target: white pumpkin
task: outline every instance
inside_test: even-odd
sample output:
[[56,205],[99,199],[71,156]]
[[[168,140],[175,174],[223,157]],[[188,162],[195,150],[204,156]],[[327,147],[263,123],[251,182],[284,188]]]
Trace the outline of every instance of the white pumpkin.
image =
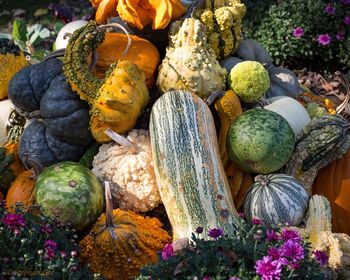
[[296,100],[290,97],[279,96],[267,99],[268,105],[264,106],[265,109],[272,111],[278,114],[287,120],[292,129],[296,136],[297,136],[302,129],[311,121],[311,119],[306,109]]
[[6,127],[8,119],[10,113],[14,108],[14,106],[12,102],[8,99],[5,100],[1,101],[0,102],[0,146],[2,146],[5,144],[7,136]]
[[56,50],[63,49],[65,49],[67,45],[69,40],[69,36],[64,36],[67,34],[73,34],[75,30],[76,30],[85,25],[89,22],[85,20],[75,20],[77,21],[73,21],[65,25],[59,32],[56,39],[55,44]]

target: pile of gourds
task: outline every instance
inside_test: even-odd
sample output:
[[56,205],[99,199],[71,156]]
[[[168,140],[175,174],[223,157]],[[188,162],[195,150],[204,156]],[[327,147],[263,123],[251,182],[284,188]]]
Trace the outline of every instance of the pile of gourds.
[[[0,146],[0,186],[10,212],[18,202],[28,207],[38,203],[42,212],[72,225],[81,235],[82,260],[90,264],[92,269],[109,279],[132,279],[146,263],[157,262],[157,253],[165,244],[178,239],[190,237],[198,226],[205,228],[222,227],[227,235],[234,235],[238,226],[238,209],[243,209],[248,221],[257,218],[269,226],[287,223],[307,235],[315,248],[321,248],[328,239],[341,240],[343,245],[336,248],[340,252],[350,239],[330,231],[350,234],[349,214],[350,144],[349,123],[339,110],[325,110],[327,101],[318,97],[306,99],[295,75],[288,69],[274,66],[268,52],[256,41],[242,39],[241,23],[246,7],[238,0],[190,1],[168,0],[162,1],[142,0],[136,1],[90,0],[96,10],[96,21],[73,23],[64,27],[56,44],[64,49],[64,56],[56,58],[60,53],[50,55],[40,63],[26,66],[22,52],[10,42],[0,42],[0,61],[6,60],[9,67],[0,69],[0,77],[5,77],[5,87],[0,89],[0,98],[9,96],[10,100],[1,101]],[[162,202],[172,227],[167,233],[158,219],[144,217]],[[311,103],[323,112],[316,116],[306,109]],[[350,263],[334,261],[334,268],[346,268]],[[319,227],[315,227],[315,219],[322,219]],[[162,47],[165,39],[168,48]]]

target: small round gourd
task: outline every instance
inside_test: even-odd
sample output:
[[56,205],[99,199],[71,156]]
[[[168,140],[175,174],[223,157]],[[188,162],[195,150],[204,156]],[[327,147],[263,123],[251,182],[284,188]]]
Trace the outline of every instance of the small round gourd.
[[302,184],[293,177],[285,174],[271,174],[267,175],[259,175],[255,177],[255,182],[248,191],[244,203],[244,213],[248,220],[251,221],[255,218],[259,219],[267,226],[275,226],[281,223],[288,223],[289,225],[296,226],[300,224],[306,213],[308,201],[308,196]]
[[64,26],[63,27],[59,32],[56,38],[55,42],[55,46],[57,50],[61,49],[65,49],[68,43],[70,36],[66,36],[69,34],[73,34],[75,30],[79,29],[80,28],[88,23],[88,21],[84,20],[77,20],[69,23]]

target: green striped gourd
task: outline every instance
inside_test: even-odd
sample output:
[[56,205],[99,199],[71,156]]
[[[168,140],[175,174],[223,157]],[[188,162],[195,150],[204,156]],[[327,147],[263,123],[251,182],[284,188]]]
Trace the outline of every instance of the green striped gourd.
[[226,234],[234,235],[237,224],[237,213],[234,206],[222,163],[220,157],[213,117],[206,103],[197,96],[185,91],[178,90],[167,93],[158,99],[152,109],[150,123],[151,144],[156,177],[161,197],[173,228],[174,239],[189,238],[196,228],[200,226],[207,230],[214,227],[222,227]]
[[259,219],[267,226],[275,226],[281,223],[288,223],[293,226],[299,225],[304,217],[307,209],[308,200],[308,196],[303,186],[296,179],[291,176],[283,174],[271,174],[267,175],[259,175],[255,177],[255,183],[250,188],[247,193],[244,204],[244,213],[248,220],[251,221],[255,218]]

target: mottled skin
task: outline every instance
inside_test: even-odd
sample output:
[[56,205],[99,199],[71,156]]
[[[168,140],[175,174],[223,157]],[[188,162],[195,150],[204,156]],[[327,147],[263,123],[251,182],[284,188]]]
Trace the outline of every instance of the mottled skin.
[[293,152],[295,141],[294,133],[287,121],[275,112],[262,109],[251,109],[242,114],[230,128],[227,139],[227,150],[230,158],[235,163],[243,170],[250,173],[256,173],[267,174],[275,171],[279,169],[286,163]]
[[103,196],[102,187],[98,180],[88,168],[77,163],[67,161],[56,164],[49,167],[39,176],[35,186],[35,200],[41,207],[42,212],[46,215],[51,216],[56,216],[61,222],[70,223],[77,231],[82,231],[94,222],[101,213],[103,209]]

